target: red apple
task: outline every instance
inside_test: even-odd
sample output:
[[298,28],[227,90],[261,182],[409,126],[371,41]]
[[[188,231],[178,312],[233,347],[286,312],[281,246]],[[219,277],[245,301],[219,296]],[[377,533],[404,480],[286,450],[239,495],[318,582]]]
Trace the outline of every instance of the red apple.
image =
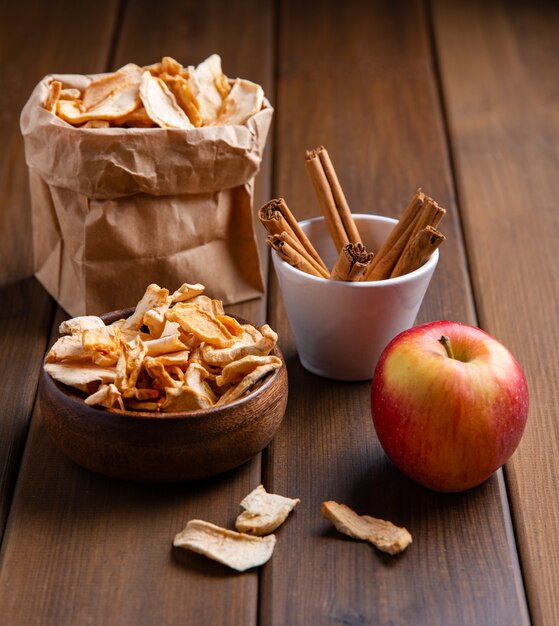
[[451,321],[436,321],[406,330],[394,338],[382,353],[373,376],[371,402],[373,421],[380,442],[387,455],[400,470],[415,481],[436,491],[457,492],[476,486],[485,480],[508,460],[518,445],[524,431],[528,409],[528,390],[525,377],[517,361],[501,343],[478,328]]

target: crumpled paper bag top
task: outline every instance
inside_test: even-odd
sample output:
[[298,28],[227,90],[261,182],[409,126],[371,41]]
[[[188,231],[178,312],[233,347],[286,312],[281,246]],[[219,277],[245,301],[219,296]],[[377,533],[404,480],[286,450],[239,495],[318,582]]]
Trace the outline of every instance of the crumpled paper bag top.
[[115,198],[140,193],[156,195],[196,194],[231,188],[244,184],[254,177],[259,168],[273,109],[265,98],[263,108],[242,125],[206,126],[189,130],[156,128],[120,128],[92,129],[76,128],[42,107],[51,80],[59,80],[65,86],[83,90],[94,78],[99,78],[102,74],[88,76],[51,74],[44,77],[34,89],[21,114],[20,125],[24,139],[27,164],[49,185],[69,189],[94,199]]

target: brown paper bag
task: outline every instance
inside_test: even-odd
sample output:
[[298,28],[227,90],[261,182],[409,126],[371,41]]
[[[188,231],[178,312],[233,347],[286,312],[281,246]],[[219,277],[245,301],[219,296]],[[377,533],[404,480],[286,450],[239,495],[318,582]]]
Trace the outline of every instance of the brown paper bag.
[[70,315],[96,314],[136,304],[149,283],[155,282],[172,290],[184,282],[205,284],[207,294],[227,304],[251,299],[263,294],[264,286],[254,230],[252,204],[254,178],[259,168],[273,112],[269,102],[243,125],[204,127],[191,130],[152,128],[148,129],[130,128],[86,129],[73,127],[42,107],[51,79],[60,80],[64,85],[83,89],[94,76],[66,75],[48,75],[37,85],[22,112],[20,120],[29,172],[32,207],[35,276]]

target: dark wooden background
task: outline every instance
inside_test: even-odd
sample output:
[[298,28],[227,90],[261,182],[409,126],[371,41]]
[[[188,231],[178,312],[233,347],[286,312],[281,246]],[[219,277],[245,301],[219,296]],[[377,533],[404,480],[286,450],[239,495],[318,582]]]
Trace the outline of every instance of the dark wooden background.
[[[438,624],[559,624],[559,553],[558,404],[559,306],[557,272],[559,172],[559,10],[557,3],[439,0],[346,1],[100,1],[0,2],[0,366],[0,622],[7,624]],[[275,108],[274,125],[258,179],[255,206],[281,194],[300,219],[320,214],[302,163],[307,147],[327,146],[353,211],[397,216],[418,185],[448,209],[442,258],[417,321],[452,319],[481,326],[508,346],[526,371],[531,395],[529,423],[520,447],[506,467],[481,486],[461,495],[437,495],[414,484],[390,466],[379,445],[370,420],[368,383],[334,383],[309,374],[300,367],[278,286],[262,246],[268,281],[267,297],[231,308],[235,313],[278,330],[290,377],[289,401],[284,423],[270,447],[245,466],[214,479],[186,485],[150,486],[113,481],[80,469],[62,456],[45,433],[36,403],[37,377],[49,338],[65,316],[32,275],[30,207],[19,114],[35,83],[47,73],[90,73],[115,69],[130,61],[145,65],[170,54],[185,64],[195,64],[213,52],[221,53],[226,74],[259,81]],[[259,570],[239,575],[199,556],[171,550],[172,536],[194,516],[230,527],[238,513],[240,500],[260,482],[276,492],[303,500],[279,533],[273,560]],[[334,533],[319,512],[321,500],[339,500],[359,510],[407,526],[415,540],[409,550],[394,559]]]

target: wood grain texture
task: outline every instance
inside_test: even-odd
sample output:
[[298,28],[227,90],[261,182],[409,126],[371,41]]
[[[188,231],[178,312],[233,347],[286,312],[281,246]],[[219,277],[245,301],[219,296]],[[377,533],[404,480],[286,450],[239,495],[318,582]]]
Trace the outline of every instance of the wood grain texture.
[[0,286],[11,284],[32,274],[31,218],[27,168],[24,158],[23,143],[19,127],[19,117],[22,108],[38,81],[48,73],[79,73],[104,71],[109,57],[111,39],[116,21],[118,0],[106,0],[85,6],[77,12],[74,4],[63,0],[46,3],[34,0],[26,3],[8,2],[2,4],[2,19],[0,23],[0,95],[0,146],[0,231],[10,233],[10,237],[5,237],[0,248]]
[[559,302],[557,244],[559,233],[556,200],[559,195],[559,111],[557,106],[559,95],[559,8],[556,3],[460,2],[434,2],[433,16],[468,250],[480,325],[508,346],[521,364],[528,379],[531,405],[525,436],[505,470],[533,624],[559,624],[559,569],[559,476],[556,469],[559,452],[559,425],[557,419],[559,388],[557,372]]
[[[233,529],[241,499],[261,482],[260,456],[233,471],[211,479],[171,486],[153,486],[115,481],[83,470],[65,458],[52,443],[36,410],[1,555],[0,588],[0,613],[8,624],[72,625],[88,623],[121,625],[182,623],[248,625],[257,623],[258,571],[238,574],[199,555],[171,547],[174,535],[183,529],[189,519],[200,518]],[[196,64],[213,52],[220,52],[227,75],[247,77],[261,83],[269,96],[273,89],[273,15],[271,3],[247,2],[239,6],[221,2],[157,2],[139,2],[125,4],[113,64],[114,69],[128,62],[149,63],[169,54],[186,64]],[[228,308],[241,316],[261,325],[266,319],[266,299],[262,298]],[[255,195],[255,205],[268,199],[271,180],[271,151],[266,152]],[[184,277],[194,283],[197,277]]]
[[[395,470],[384,455],[374,433],[370,415],[369,383],[344,384],[317,378],[300,368],[275,279],[271,284],[272,323],[279,331],[290,374],[290,395],[286,418],[265,458],[266,485],[275,492],[301,499],[301,504],[278,534],[278,543],[273,560],[263,569],[260,611],[261,624],[463,624],[528,623],[506,498],[499,473],[474,491],[452,496],[437,495],[414,484]],[[475,322],[429,43],[427,19],[420,2],[364,3],[336,4],[335,12],[328,3],[281,3],[277,118],[276,166],[274,196],[283,196],[299,218],[319,214],[303,165],[304,150],[323,143],[328,149],[352,210],[398,216],[418,185],[450,210],[442,228],[449,239],[441,249],[441,260],[420,315],[421,320],[444,318]],[[320,515],[320,502],[331,499],[347,504],[360,513],[388,519],[411,530],[415,543],[398,558],[384,556],[367,545],[341,536]]]
[[0,379],[1,383],[0,394],[1,417],[0,422],[0,536],[3,534],[26,437],[30,418],[35,399],[39,374],[54,310],[54,306],[50,297],[34,278],[31,278],[0,289]]

